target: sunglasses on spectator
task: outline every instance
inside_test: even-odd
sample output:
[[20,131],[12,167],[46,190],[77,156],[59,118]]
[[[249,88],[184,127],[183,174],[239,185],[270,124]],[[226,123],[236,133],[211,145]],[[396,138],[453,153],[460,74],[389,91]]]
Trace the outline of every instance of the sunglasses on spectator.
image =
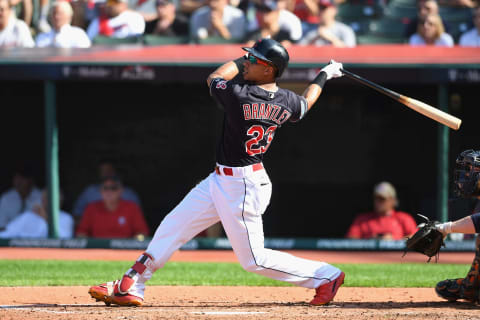
[[121,188],[117,185],[113,185],[115,186],[104,186],[103,185],[102,190],[107,191],[117,191]]
[[374,195],[374,200],[379,202],[383,202],[387,200],[387,198],[382,196],[376,195],[375,197]]
[[272,66],[269,63],[259,59],[251,54],[249,52],[245,58],[246,59],[252,64],[260,64],[266,66]]

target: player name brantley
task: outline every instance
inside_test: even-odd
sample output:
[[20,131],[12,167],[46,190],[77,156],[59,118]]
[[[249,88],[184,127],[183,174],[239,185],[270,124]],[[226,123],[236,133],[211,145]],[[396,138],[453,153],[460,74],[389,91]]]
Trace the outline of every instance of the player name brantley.
[[[246,120],[258,119],[263,120],[270,120],[280,125],[282,124],[290,118],[291,114],[289,111],[277,105],[268,104],[262,103],[254,103],[252,104],[243,104],[244,118]],[[283,109],[283,112],[280,111]]]

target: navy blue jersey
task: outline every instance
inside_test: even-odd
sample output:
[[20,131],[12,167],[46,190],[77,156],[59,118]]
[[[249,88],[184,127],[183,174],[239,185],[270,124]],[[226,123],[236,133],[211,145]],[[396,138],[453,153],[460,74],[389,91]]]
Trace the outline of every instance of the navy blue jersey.
[[308,109],[306,99],[289,90],[278,88],[277,92],[271,92],[254,85],[229,81],[219,78],[214,78],[210,85],[210,94],[222,107],[225,113],[224,118],[223,131],[217,146],[217,162],[223,165],[235,167],[249,165],[261,162],[273,139],[276,129],[288,121],[295,122],[303,118]]

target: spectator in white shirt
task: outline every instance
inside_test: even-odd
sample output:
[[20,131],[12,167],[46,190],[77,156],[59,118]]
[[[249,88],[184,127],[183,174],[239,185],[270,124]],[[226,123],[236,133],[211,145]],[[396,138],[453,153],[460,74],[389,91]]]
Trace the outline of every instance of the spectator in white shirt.
[[220,37],[224,39],[237,39],[241,41],[245,34],[245,18],[243,12],[239,9],[232,6],[228,5],[228,0],[208,0],[208,5],[200,8],[193,13],[190,20],[190,36],[192,40],[204,39],[210,37]]
[[29,29],[25,22],[16,18],[11,6],[9,0],[0,0],[0,48],[5,47],[34,47],[34,42]]
[[[301,37],[301,23],[300,19],[288,11],[280,7],[279,8],[280,1],[270,0],[264,0],[256,2],[255,6],[258,23],[258,28],[248,33],[245,39],[247,46],[251,46],[255,42],[260,39],[269,37],[281,43],[284,47],[288,47],[293,43],[297,42]],[[289,13],[283,17],[283,24],[281,18],[282,12]]]
[[[23,213],[18,216],[7,225],[5,230],[0,233],[0,238],[48,238],[48,227],[47,194],[44,190],[42,194],[42,200],[41,204],[37,204],[34,208]],[[73,218],[67,213],[60,210],[59,215],[59,237],[68,239],[73,237],[74,222]],[[62,201],[62,195],[60,195],[60,201]]]
[[480,47],[480,7],[476,7],[478,8],[474,9],[474,13],[473,22],[475,26],[476,27],[466,32],[461,36],[459,41],[459,45],[462,46]]
[[332,0],[319,0],[319,24],[317,29],[307,32],[300,42],[300,44],[309,45],[318,45],[316,46],[331,45],[337,47],[354,47],[356,44],[356,38],[353,29],[349,26],[336,20],[336,16],[338,10],[334,1]]
[[454,41],[452,37],[447,33],[445,33],[443,23],[440,16],[437,14],[430,14],[423,18],[419,19],[417,28],[417,32],[411,36],[409,40],[409,44],[413,46],[422,46],[427,45],[440,46],[451,47],[454,45]]
[[41,191],[34,186],[33,174],[30,167],[24,166],[16,169],[13,176],[12,183],[13,187],[0,196],[0,229],[5,228],[8,223],[21,213],[27,210],[31,210],[33,207],[41,202]]
[[91,42],[86,33],[80,28],[71,25],[73,14],[72,8],[69,2],[63,0],[52,3],[51,16],[52,30],[48,32],[39,34],[36,39],[36,47],[48,47],[71,48],[87,48],[91,46]]
[[143,34],[145,29],[145,21],[142,15],[137,12],[128,9],[127,0],[107,0],[106,4],[104,8],[104,13],[102,14],[91,22],[87,30],[87,34],[90,39],[94,39],[98,35],[116,38],[125,38],[139,36]]

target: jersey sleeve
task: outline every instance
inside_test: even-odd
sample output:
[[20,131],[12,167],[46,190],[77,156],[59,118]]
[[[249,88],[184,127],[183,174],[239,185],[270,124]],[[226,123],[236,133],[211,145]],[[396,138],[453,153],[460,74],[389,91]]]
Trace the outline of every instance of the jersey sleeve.
[[233,98],[234,98],[233,87],[233,82],[220,78],[214,78],[210,84],[210,94],[221,106],[225,110],[231,105],[234,103]]
[[290,117],[290,121],[293,122],[297,122],[302,119],[306,114],[308,110],[308,104],[305,98],[296,94],[292,93],[293,94],[289,95],[288,102],[289,106],[291,106],[292,110],[292,116]]

